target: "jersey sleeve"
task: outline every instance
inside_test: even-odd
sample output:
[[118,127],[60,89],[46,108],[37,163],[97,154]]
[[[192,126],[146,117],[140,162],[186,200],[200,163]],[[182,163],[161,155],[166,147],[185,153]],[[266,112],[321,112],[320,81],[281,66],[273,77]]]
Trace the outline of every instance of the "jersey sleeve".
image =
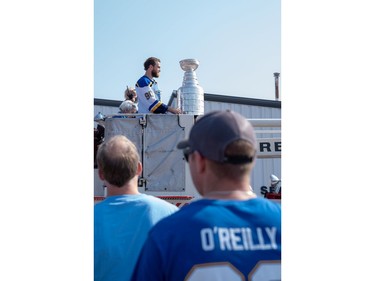
[[136,90],[138,98],[139,107],[139,111],[148,111],[146,112],[139,112],[141,113],[145,113],[149,112],[154,113],[165,113],[168,109],[168,105],[165,104],[158,100],[156,95],[152,88],[153,83],[154,82],[147,77],[148,76],[142,76],[137,82],[135,86],[136,86]]

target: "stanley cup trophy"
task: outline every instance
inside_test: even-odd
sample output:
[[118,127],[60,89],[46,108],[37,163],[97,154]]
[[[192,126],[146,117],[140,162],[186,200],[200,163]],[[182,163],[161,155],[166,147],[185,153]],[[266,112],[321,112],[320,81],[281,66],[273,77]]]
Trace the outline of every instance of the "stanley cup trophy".
[[184,59],[179,62],[181,68],[185,71],[182,86],[178,89],[177,94],[177,99],[180,104],[183,114],[204,115],[204,92],[203,88],[199,85],[195,71],[199,65],[199,61],[195,59]]

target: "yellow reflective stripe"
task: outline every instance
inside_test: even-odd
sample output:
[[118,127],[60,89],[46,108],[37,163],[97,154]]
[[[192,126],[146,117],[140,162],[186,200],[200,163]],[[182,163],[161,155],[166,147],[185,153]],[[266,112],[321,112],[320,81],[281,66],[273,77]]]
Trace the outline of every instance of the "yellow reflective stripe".
[[152,107],[150,111],[153,112],[157,110],[162,104],[161,102],[156,103],[158,104],[154,104],[156,105]]

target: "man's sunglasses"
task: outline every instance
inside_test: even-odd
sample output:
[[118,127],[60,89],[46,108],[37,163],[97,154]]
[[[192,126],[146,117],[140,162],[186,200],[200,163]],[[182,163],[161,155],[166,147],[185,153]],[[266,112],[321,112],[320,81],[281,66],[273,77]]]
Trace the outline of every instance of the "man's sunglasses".
[[184,157],[187,163],[188,161],[189,163],[189,155],[193,153],[195,151],[193,150],[189,147],[187,149],[186,147],[183,151]]

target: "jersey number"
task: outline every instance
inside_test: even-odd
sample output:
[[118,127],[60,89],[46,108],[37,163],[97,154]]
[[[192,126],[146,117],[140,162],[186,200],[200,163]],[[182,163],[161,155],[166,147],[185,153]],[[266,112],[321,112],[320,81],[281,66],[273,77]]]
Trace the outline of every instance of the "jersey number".
[[281,265],[280,261],[260,261],[253,269],[248,275],[247,278],[236,268],[231,264],[227,262],[223,263],[201,264],[193,267],[190,271],[187,276],[186,281],[198,281],[202,280],[209,281],[218,281],[222,280],[231,281],[246,281],[244,280],[253,281],[276,281],[281,280]]

